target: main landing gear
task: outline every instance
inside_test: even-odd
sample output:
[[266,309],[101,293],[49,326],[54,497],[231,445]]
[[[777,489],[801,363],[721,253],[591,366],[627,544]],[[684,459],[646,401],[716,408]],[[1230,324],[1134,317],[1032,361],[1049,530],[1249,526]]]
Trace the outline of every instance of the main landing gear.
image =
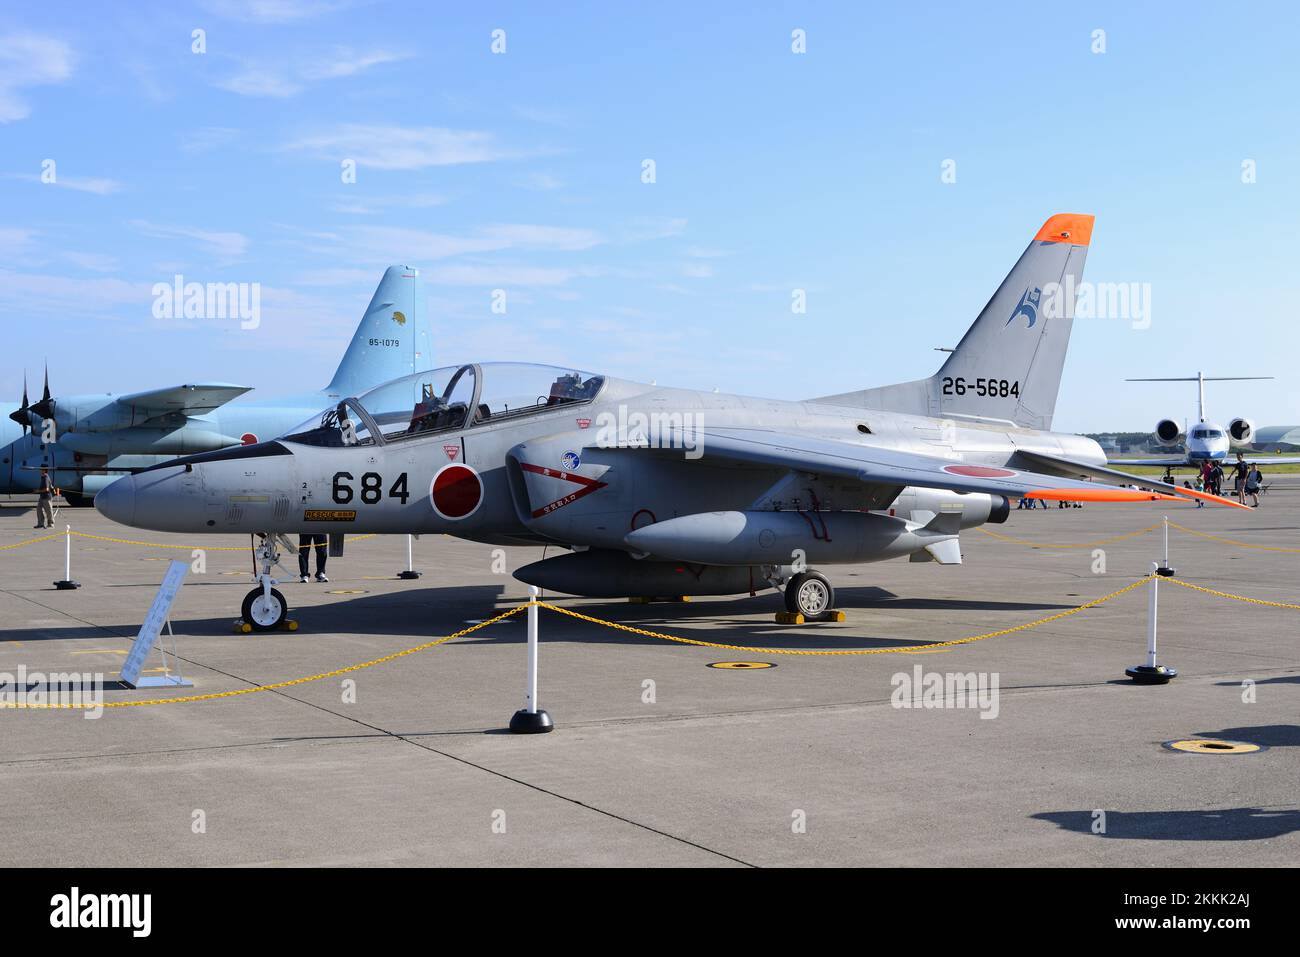
[[834,590],[828,579],[816,571],[807,571],[795,575],[788,582],[785,589],[785,604],[788,612],[803,615],[807,621],[824,620],[827,613],[833,610],[834,600]]
[[777,622],[788,624],[801,624],[811,622],[836,622],[844,620],[844,614],[834,608],[834,589],[828,579],[820,573],[811,569],[795,572],[790,565],[764,568],[767,581],[774,588],[783,589],[786,611],[777,615]]
[[283,539],[282,535],[262,535],[260,544],[256,548],[256,560],[260,569],[257,578],[259,584],[244,597],[241,608],[241,620],[237,624],[248,625],[250,630],[269,631],[285,626],[288,609],[287,602],[279,591],[272,586],[279,583],[272,576],[272,569],[279,564],[281,568],[278,540]]

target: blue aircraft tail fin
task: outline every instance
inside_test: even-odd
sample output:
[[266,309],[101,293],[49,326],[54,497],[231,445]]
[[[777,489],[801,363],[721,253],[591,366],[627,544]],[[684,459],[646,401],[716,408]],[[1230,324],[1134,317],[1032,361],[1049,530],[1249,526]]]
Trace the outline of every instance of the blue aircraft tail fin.
[[332,396],[343,397],[358,395],[380,384],[411,373],[432,368],[431,335],[422,280],[418,269],[394,264],[387,269],[330,383],[324,391]]

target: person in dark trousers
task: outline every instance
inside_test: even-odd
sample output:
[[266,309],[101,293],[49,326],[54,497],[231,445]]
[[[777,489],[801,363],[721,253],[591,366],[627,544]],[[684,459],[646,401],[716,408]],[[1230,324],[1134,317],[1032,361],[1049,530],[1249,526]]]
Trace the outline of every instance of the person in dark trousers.
[[1210,490],[1214,495],[1222,495],[1222,484],[1224,476],[1224,472],[1220,464],[1216,461],[1212,467],[1210,479]]
[[38,487],[37,524],[33,527],[39,529],[48,527],[53,528],[54,520],[52,508],[52,497],[57,491],[53,485],[47,469],[41,468]]
[[1240,502],[1244,505],[1245,494],[1244,489],[1248,466],[1242,453],[1238,453],[1237,460],[1233,465],[1234,475],[1234,490]]
[[1259,507],[1259,494],[1263,480],[1262,473],[1255,463],[1251,463],[1248,468],[1245,479],[1244,494],[1252,499],[1252,507]]
[[315,581],[324,583],[329,581],[325,573],[328,554],[327,543],[327,535],[323,533],[304,533],[299,536],[298,558],[300,573],[300,582],[305,583],[309,581],[309,554],[314,544],[316,555],[316,568]]

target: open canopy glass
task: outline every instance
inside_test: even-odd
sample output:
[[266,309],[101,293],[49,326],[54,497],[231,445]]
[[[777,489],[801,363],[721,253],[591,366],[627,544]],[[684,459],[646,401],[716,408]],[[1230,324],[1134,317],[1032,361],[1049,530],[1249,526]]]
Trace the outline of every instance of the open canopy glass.
[[357,398],[344,399],[281,436],[287,442],[327,446],[374,444],[376,432],[385,444],[414,436],[461,430],[497,421],[533,415],[560,406],[587,402],[595,398],[604,383],[604,377],[565,368],[525,363],[486,363],[451,366],[411,375],[383,384]]

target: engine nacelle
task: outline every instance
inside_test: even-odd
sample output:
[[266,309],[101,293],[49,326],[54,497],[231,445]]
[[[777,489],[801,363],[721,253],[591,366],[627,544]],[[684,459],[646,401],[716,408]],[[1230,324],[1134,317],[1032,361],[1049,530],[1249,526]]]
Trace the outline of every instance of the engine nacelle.
[[1172,445],[1176,444],[1182,431],[1181,425],[1174,419],[1166,418],[1159,421],[1155,426],[1154,434],[1158,442],[1163,445]]
[[1242,417],[1231,419],[1227,429],[1230,439],[1234,446],[1245,446],[1250,444],[1255,440],[1256,428],[1253,421]]

